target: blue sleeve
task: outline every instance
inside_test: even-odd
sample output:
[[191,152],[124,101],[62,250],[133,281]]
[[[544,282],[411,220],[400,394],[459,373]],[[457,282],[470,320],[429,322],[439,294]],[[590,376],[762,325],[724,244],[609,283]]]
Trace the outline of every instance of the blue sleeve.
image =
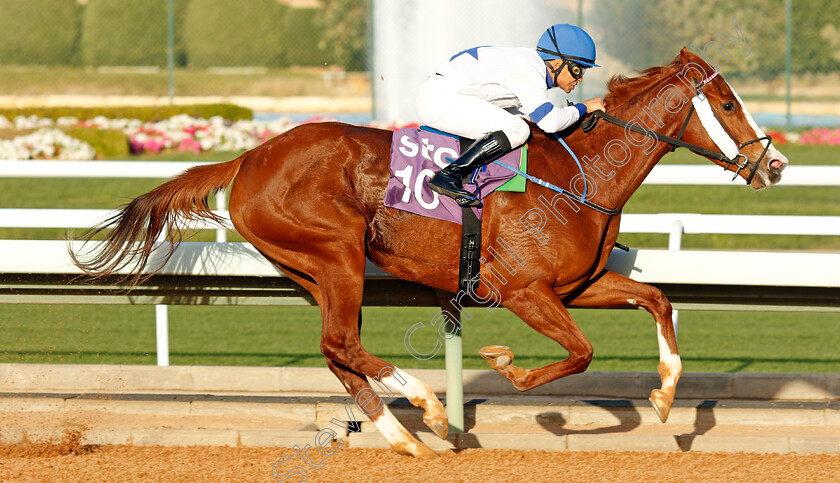
[[573,105],[578,109],[581,118],[582,117],[587,113],[587,108],[585,104],[581,103],[577,103]]
[[535,123],[539,123],[547,114],[553,110],[555,106],[549,102],[545,102],[527,116]]

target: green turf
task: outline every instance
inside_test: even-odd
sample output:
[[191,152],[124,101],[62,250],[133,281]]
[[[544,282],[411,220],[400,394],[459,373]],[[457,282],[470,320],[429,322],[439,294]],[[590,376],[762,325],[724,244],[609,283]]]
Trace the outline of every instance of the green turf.
[[[686,371],[781,372],[840,372],[840,313],[682,312],[680,316],[680,347]],[[3,305],[0,309],[0,362],[155,364],[154,308],[145,306]],[[170,307],[171,364],[184,365],[324,366],[323,357],[319,353],[320,316],[316,307],[221,307],[175,306]],[[809,188],[780,186],[758,192],[734,182],[732,186],[643,186],[627,204],[626,213],[686,212],[821,215],[840,215],[840,188]],[[576,310],[572,312],[595,347],[595,358],[589,370],[605,371],[656,370],[658,349],[652,320],[646,312],[622,310]],[[161,180],[104,180],[0,179],[0,207],[67,208],[112,208],[158,185]],[[474,319],[464,322],[464,363],[466,368],[486,368],[476,351],[484,345],[505,344],[514,349],[517,363],[526,367],[543,365],[562,359],[566,354],[557,344],[535,332],[502,308],[490,314],[478,309]],[[364,308],[363,342],[370,352],[406,368],[443,368],[442,353],[425,362],[412,357],[404,345],[404,334],[414,323],[431,321],[435,308]],[[685,235],[684,248],[819,249],[840,250],[840,237]],[[840,149],[799,146],[782,149],[795,164],[840,164]],[[0,230],[1,238],[63,238],[64,230]],[[636,247],[666,247],[666,235],[621,235],[621,242]],[[148,156],[143,159],[232,160],[238,153],[207,153],[198,157],[194,154]],[[677,151],[662,162],[682,164],[708,162],[685,151]],[[436,341],[420,330],[412,341],[418,351],[430,351]],[[213,232],[204,232],[197,240],[214,240]]]
[[[364,73],[349,72],[347,82],[334,83],[324,80],[317,69],[274,69],[248,74],[213,72],[203,69],[175,69],[174,76],[176,96],[269,96],[276,97],[299,96],[366,96],[370,94],[369,76]],[[68,94],[72,95],[165,96],[168,91],[168,72],[164,69],[149,73],[130,72],[130,68],[120,72],[111,71],[107,73],[93,72],[89,68],[49,66],[24,66],[2,65],[0,69],[0,83],[4,88],[4,95],[47,95]]]
[[[791,144],[777,145],[777,147],[789,160],[792,165],[840,165],[840,147]],[[710,161],[685,149],[679,149],[674,152],[667,155],[660,161],[660,164],[708,164]]]
[[[691,372],[775,372],[798,373],[840,372],[840,314],[682,311],[680,315],[680,347],[685,369]],[[5,305],[0,320],[0,362],[155,364],[154,308],[142,306]],[[176,365],[325,366],[319,351],[320,317],[317,307],[214,307],[174,306],[169,308],[171,364]],[[656,371],[658,354],[653,318],[641,310],[572,310],[573,315],[594,346],[595,354],[590,371]],[[466,368],[487,368],[476,352],[485,345],[509,345],[516,355],[516,363],[526,367],[539,366],[563,359],[567,353],[557,344],[529,328],[503,308],[487,314],[485,309],[474,309],[472,320],[464,321],[464,364]],[[405,347],[405,332],[417,322],[429,323],[437,311],[432,308],[400,308],[366,307],[364,311],[363,344],[372,353],[404,368],[444,368],[443,350],[428,360],[415,359]],[[420,329],[411,339],[415,352],[430,353],[439,337],[432,330]]]

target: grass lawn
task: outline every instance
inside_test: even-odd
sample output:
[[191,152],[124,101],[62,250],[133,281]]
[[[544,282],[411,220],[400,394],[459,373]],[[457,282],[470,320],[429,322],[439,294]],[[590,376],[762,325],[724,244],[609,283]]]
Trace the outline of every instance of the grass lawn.
[[[840,313],[684,312],[680,313],[680,346],[686,371],[781,372],[840,372]],[[154,309],[150,306],[3,305],[0,314],[0,362],[102,363],[155,364]],[[171,364],[283,366],[325,366],[319,351],[320,316],[316,307],[222,307],[170,306]],[[818,215],[840,215],[840,188],[808,188],[780,186],[757,192],[736,182],[731,186],[643,186],[627,204],[626,213],[685,212]],[[607,371],[656,370],[658,353],[652,318],[644,311],[614,310],[574,310],[576,319],[595,347],[595,358],[589,370]],[[0,179],[0,207],[63,208],[113,208],[158,185],[162,180]],[[466,368],[486,368],[476,351],[485,344],[511,345],[517,364],[527,367],[543,365],[566,357],[560,346],[530,329],[502,308],[492,313],[481,312],[464,327],[464,363]],[[442,353],[426,362],[414,359],[404,347],[404,332],[416,322],[429,321],[437,311],[432,308],[364,308],[363,343],[373,353],[405,368],[443,368]],[[695,235],[683,237],[684,248],[807,249],[840,250],[840,237]],[[793,146],[781,148],[794,164],[840,164],[840,149]],[[0,238],[63,239],[64,230],[0,229]],[[618,240],[633,247],[666,247],[666,235],[622,235]],[[155,156],[143,159],[160,159],[220,161],[235,158],[238,152]],[[708,162],[682,150],[666,157],[664,163],[686,164]],[[430,350],[435,340],[414,339],[417,350]],[[214,240],[213,232],[205,232],[197,240]]]
[[[840,314],[681,311],[679,328],[680,348],[686,372],[840,372]],[[148,306],[5,305],[0,320],[0,362],[155,364],[154,307]],[[182,365],[297,366],[324,367],[324,359],[319,352],[320,316],[317,307],[224,307],[172,306],[169,310],[171,364]],[[642,310],[575,310],[571,311],[596,350],[590,371],[655,371],[659,360],[653,319]],[[509,345],[516,355],[516,364],[526,367],[539,366],[563,359],[567,353],[557,344],[527,327],[504,308],[487,314],[485,309],[475,309],[473,320],[464,321],[464,367],[476,369],[488,368],[477,352],[481,346],[496,344]],[[404,368],[444,368],[443,350],[429,360],[416,360],[404,346],[405,332],[416,322],[429,322],[437,311],[431,308],[364,307],[363,343],[370,352]],[[431,352],[436,340],[421,330],[411,340],[418,352]]]
[[[247,73],[212,71],[204,69],[176,69],[174,73],[175,92],[176,96],[266,96],[279,97],[302,96],[370,96],[370,82],[368,73],[349,72],[343,81],[322,77],[325,70],[314,68],[296,68],[292,69],[269,69]],[[0,82],[4,95],[47,95],[70,94],[77,95],[168,96],[168,73],[164,68],[156,72],[140,72],[129,69],[96,72],[85,68],[50,66],[0,66]]]

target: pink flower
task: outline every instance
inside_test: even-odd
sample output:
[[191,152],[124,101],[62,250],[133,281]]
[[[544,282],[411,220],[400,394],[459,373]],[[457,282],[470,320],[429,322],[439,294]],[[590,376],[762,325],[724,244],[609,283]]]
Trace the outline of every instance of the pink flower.
[[201,147],[200,143],[193,139],[189,138],[182,141],[178,148],[179,151],[182,152],[190,151],[196,153],[201,153]]
[[840,145],[840,128],[828,129],[830,128],[812,128],[814,129],[802,132],[799,143],[807,145],[824,145],[835,146]]

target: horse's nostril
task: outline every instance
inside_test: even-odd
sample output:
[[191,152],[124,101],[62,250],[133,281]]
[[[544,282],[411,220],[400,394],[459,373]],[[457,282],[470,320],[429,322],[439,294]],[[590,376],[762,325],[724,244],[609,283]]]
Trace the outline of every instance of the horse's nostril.
[[772,159],[769,163],[769,167],[774,170],[779,170],[783,168],[784,167],[784,163],[782,160],[778,159]]

